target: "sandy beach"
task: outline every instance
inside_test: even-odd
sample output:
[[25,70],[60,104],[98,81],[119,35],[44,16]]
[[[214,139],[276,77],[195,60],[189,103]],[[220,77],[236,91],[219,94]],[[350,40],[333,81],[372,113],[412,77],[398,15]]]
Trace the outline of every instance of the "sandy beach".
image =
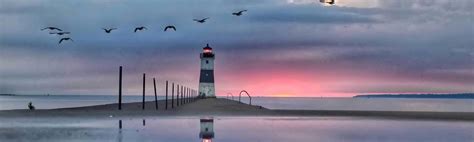
[[300,116],[329,117],[369,117],[401,119],[420,119],[443,120],[474,121],[474,113],[466,112],[434,112],[380,111],[359,111],[337,110],[291,110],[269,109],[259,106],[245,104],[237,101],[220,98],[216,99],[203,99],[183,105],[171,107],[171,101],[168,102],[168,109],[165,109],[165,101],[161,100],[158,102],[159,106],[159,110],[156,110],[154,101],[146,102],[145,110],[142,110],[141,102],[133,103],[124,103],[122,106],[122,110],[118,110],[117,104],[110,104],[70,108],[35,110],[8,110],[0,111],[0,118],[10,118],[41,117],[45,118],[50,117],[74,117],[93,118],[116,117],[128,117],[167,116],[230,116],[234,117],[239,116],[287,116],[296,117]]

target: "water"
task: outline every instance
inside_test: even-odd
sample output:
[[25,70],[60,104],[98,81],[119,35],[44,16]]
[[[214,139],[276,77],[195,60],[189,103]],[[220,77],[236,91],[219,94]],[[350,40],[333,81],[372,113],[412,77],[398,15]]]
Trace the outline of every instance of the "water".
[[[414,99],[392,98],[378,98],[374,99],[360,98],[273,98],[257,97],[252,100],[252,104],[261,105],[273,109],[293,109],[316,110],[364,110],[387,111],[425,111],[448,112],[474,112],[474,99]],[[248,99],[242,98],[242,101],[247,103]],[[238,100],[237,98],[234,99]]]
[[[70,107],[74,107],[96,105],[104,104],[117,103],[118,101],[118,97],[109,95],[48,95],[50,96],[42,95],[19,95],[17,96],[0,96],[0,110],[21,109],[27,109],[28,102],[32,102],[34,106],[38,109],[48,109]],[[142,102],[142,96],[123,96],[123,102]],[[146,96],[146,100],[150,101],[154,100],[154,96]],[[163,99],[166,97],[159,96],[158,99]]]
[[[214,118],[206,116],[206,120],[214,121],[200,121],[201,118],[187,117],[167,117],[153,118],[146,118],[123,118],[123,130],[118,129],[118,118],[108,118],[88,120],[55,118],[0,120],[7,123],[0,123],[0,141],[4,142],[29,141],[43,142],[70,141],[95,141],[99,142],[110,141],[124,142],[133,141],[168,141],[179,142],[200,141],[204,138],[211,139],[215,142],[229,142],[248,141],[257,142],[261,141],[282,142],[298,141],[303,142],[328,141],[333,142],[377,142],[381,141],[390,142],[442,142],[446,141],[465,142],[474,142],[474,123],[470,122],[436,121],[396,120],[342,117],[285,117],[281,118],[269,117],[220,117]],[[147,122],[143,126],[143,119]]]
[[[385,99],[379,98],[375,99],[357,98],[290,98],[268,97],[256,97],[251,101],[255,105],[259,105],[273,109],[285,109],[328,110],[377,110],[400,111],[430,111],[453,112],[474,112],[474,99]],[[17,109],[26,109],[27,103],[31,101],[37,109],[45,109],[83,106],[116,103],[117,101],[117,96],[99,95],[59,95],[43,96],[27,95],[25,96],[0,96],[0,110]],[[136,95],[138,96],[124,96],[123,101],[126,102],[140,102],[143,97]],[[145,100],[150,101],[154,100],[154,96],[147,96]],[[242,102],[248,103],[250,101],[246,98],[242,98]],[[159,96],[158,99],[164,99],[164,96]],[[238,100],[238,98],[233,99]]]
[[[462,121],[399,120],[356,117],[214,117],[204,117],[208,119],[213,118],[212,124],[202,124],[199,117],[144,117],[102,118],[0,118],[0,142],[7,142],[27,141],[44,142],[81,141],[102,142],[106,141],[117,142],[140,141],[146,142],[150,141],[171,141],[176,142],[199,141],[207,142],[211,139],[215,142],[260,141],[283,142],[295,141],[308,142],[320,141],[343,142],[349,141],[354,142],[377,142],[381,141],[390,142],[442,142],[446,141],[467,142],[474,142],[474,123]],[[387,99],[335,98],[294,98],[254,97],[251,104],[260,105],[274,109],[311,109],[334,110],[387,110],[410,111],[454,111],[473,112],[473,99]],[[83,96],[79,95],[67,96],[0,96],[0,109],[24,109],[30,100],[40,109],[83,106],[112,103],[117,101],[117,96]],[[141,102],[141,96],[124,96],[124,102]],[[206,125],[213,132],[201,133],[201,129],[205,130]],[[123,123],[123,129],[119,131],[118,124],[119,118]],[[205,141],[201,136],[214,136]],[[153,100],[154,96],[147,96],[146,100]],[[248,103],[248,99],[242,97],[242,102]]]

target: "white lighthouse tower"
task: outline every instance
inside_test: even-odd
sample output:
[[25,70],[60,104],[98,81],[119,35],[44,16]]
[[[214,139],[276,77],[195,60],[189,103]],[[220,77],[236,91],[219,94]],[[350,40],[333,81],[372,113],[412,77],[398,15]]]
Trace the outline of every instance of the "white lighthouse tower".
[[212,118],[208,119],[200,119],[200,131],[199,136],[202,140],[202,142],[212,142],[212,140],[214,137],[214,131],[213,122],[214,122]]
[[200,97],[207,98],[216,98],[215,94],[214,75],[214,62],[215,56],[213,52],[211,46],[210,48],[208,43],[203,49],[203,51],[204,52],[200,53],[201,65],[200,76],[199,89],[199,93]]

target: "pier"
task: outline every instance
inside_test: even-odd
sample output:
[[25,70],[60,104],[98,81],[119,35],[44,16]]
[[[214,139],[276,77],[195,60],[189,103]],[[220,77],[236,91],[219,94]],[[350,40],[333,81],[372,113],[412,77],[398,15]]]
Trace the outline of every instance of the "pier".
[[[149,101],[145,103],[145,110],[142,110],[142,102],[128,103],[122,103],[122,110],[117,110],[117,103],[113,104],[68,108],[41,110],[30,111],[26,109],[22,110],[8,110],[0,111],[0,118],[13,117],[17,117],[21,118],[28,117],[64,117],[97,118],[120,117],[152,117],[156,116],[171,117],[179,116],[188,117],[213,116],[246,116],[253,117],[258,116],[271,117],[275,116],[276,117],[365,117],[407,119],[436,120],[472,121],[474,121],[474,113],[464,112],[430,112],[408,111],[361,111],[339,110],[286,110],[270,109],[255,105],[251,105],[228,99],[222,98],[210,98],[206,99],[196,99],[188,103],[179,106],[172,109],[161,107],[157,110],[155,108],[155,101]],[[158,100],[158,106],[165,106],[165,100]]]

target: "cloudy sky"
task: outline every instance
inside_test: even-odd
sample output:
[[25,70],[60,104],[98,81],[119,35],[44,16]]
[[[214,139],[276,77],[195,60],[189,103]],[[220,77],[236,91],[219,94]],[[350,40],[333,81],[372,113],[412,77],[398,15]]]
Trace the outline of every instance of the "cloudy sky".
[[[117,94],[118,69],[119,65],[124,65],[124,86],[126,95],[136,95],[141,93],[141,74],[147,72],[148,94],[152,93],[152,76],[157,78],[159,91],[163,92],[164,81],[168,80],[196,88],[198,84],[199,74],[199,54],[206,43],[210,44],[216,54],[215,74],[217,95],[226,95],[227,91],[236,94],[243,88],[253,95],[264,96],[349,96],[365,93],[433,93],[474,92],[474,17],[473,12],[474,4],[473,0],[338,0],[335,6],[327,6],[315,0],[203,0],[196,1],[182,0],[162,0],[158,1],[140,0],[0,0],[0,93],[33,94]],[[74,42],[68,42],[58,45],[59,36],[39,30],[47,26],[55,26],[70,32]],[[162,32],[165,25],[176,25],[177,32]],[[240,17],[232,16],[231,12],[247,9],[247,13]],[[115,27],[119,29],[106,35],[100,28]],[[139,33],[133,33],[133,27],[145,26],[149,29]],[[196,23],[191,19],[210,17],[208,21],[202,24]]]

